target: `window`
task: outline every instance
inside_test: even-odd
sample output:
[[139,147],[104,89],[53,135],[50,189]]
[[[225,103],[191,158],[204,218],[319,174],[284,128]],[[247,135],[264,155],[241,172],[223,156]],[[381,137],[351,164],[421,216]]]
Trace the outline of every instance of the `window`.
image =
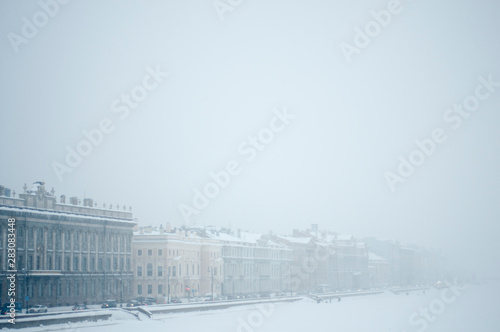
[[158,287],[158,295],[164,294],[163,293],[163,288],[161,284],[159,284]]
[[142,276],[142,266],[137,266],[137,276]]
[[148,284],[148,294],[152,294],[152,285],[150,284]]
[[70,270],[70,257],[65,257],[65,270],[68,271]]
[[181,265],[181,264],[179,264],[179,276],[181,276],[181,270],[182,272]]
[[87,257],[82,257],[82,268],[81,266],[82,271],[87,271]]
[[158,256],[162,256],[162,249],[158,249]]
[[70,236],[70,232],[68,229],[66,232],[65,230],[64,237],[64,248],[65,250],[69,250],[70,248],[70,240],[71,242]]
[[137,286],[137,291],[138,295],[141,295],[142,293],[142,285],[140,284],[138,285]]
[[[173,266],[172,269],[172,276],[175,277],[176,277],[176,266]],[[170,267],[169,268],[170,270]]]
[[163,275],[163,268],[162,266],[158,266],[157,269],[157,275],[158,277],[162,277]]
[[142,256],[142,251],[140,248],[137,252],[138,257],[139,256]]
[[148,264],[147,265],[147,276],[152,276],[153,274],[153,268],[151,263],[150,263]]
[[73,260],[73,270],[75,271],[79,271],[79,267],[78,265],[79,261],[78,257],[74,257]]
[[148,252],[148,256],[152,256],[152,249],[149,249]]

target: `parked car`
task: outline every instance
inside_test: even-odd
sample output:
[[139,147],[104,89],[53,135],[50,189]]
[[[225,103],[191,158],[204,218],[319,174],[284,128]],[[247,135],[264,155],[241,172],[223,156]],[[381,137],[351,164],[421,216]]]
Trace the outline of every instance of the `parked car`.
[[136,307],[141,305],[143,304],[136,300],[132,300],[128,302],[126,306],[127,307]]
[[106,300],[101,306],[101,308],[116,308],[117,306],[117,301],[115,300]]
[[[0,312],[0,314],[3,315],[8,315],[11,311],[11,305],[10,303],[6,303],[1,307]],[[20,302],[16,302],[14,303],[14,307],[13,309],[15,313],[22,313],[22,303]]]
[[157,299],[152,297],[146,297],[144,300],[144,304],[146,305],[150,305],[157,304]]
[[35,306],[31,306],[28,310],[28,313],[47,313],[48,310],[46,306],[44,305],[33,305]]
[[74,311],[81,311],[86,310],[88,309],[86,305],[84,304],[77,304],[71,309]]
[[182,303],[182,302],[179,298],[175,297],[172,297],[170,301],[172,303]]
[[189,301],[190,302],[196,303],[197,302],[202,302],[202,299],[198,297],[192,297],[194,298],[190,298]]
[[204,297],[203,301],[209,301],[216,300],[217,298],[217,293],[206,293]]

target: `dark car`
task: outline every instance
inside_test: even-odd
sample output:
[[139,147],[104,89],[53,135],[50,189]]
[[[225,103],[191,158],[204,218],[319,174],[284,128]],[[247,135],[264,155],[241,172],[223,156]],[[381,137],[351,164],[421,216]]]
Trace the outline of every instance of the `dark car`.
[[101,308],[116,308],[117,306],[117,301],[115,300],[106,300],[101,306]]
[[182,302],[179,298],[173,297],[170,302],[173,303],[182,303]]
[[157,304],[157,299],[152,297],[146,297],[143,302],[146,305],[150,305]]
[[136,300],[132,300],[128,302],[126,306],[127,307],[136,307],[142,305],[142,303]]
[[33,305],[35,306],[31,306],[28,310],[28,313],[47,313],[48,310],[46,306],[44,305]]
[[12,305],[10,303],[6,303],[1,307],[0,312],[1,315],[7,315],[12,312],[10,311],[13,309],[15,313],[22,313],[22,306],[21,302],[15,302],[13,307],[14,308],[8,307]]
[[84,304],[77,304],[71,309],[74,311],[83,311],[88,309],[86,305]]

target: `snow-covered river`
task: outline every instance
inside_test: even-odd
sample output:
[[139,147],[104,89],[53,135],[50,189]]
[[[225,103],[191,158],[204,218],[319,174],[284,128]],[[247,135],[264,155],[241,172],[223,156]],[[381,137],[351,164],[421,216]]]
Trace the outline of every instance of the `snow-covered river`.
[[340,302],[336,301],[319,304],[307,298],[298,302],[242,306],[229,309],[198,312],[154,315],[153,320],[142,315],[142,321],[136,320],[132,315],[116,312],[111,320],[104,322],[67,324],[25,329],[25,331],[51,331],[98,332],[102,331],[117,332],[157,331],[252,332],[275,332],[280,331],[293,332],[316,331],[408,331],[500,331],[500,307],[498,303],[500,296],[500,284],[489,284],[487,285],[471,285],[464,288],[430,289],[423,293],[422,291],[397,295],[387,292],[377,295],[343,298]]

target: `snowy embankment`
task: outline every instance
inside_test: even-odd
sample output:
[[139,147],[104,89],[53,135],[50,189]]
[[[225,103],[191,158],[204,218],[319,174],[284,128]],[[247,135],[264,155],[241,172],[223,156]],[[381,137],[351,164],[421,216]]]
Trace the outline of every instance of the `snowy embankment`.
[[198,303],[187,304],[173,305],[162,305],[148,306],[147,311],[153,315],[156,314],[160,314],[182,312],[202,311],[213,310],[218,310],[225,309],[237,306],[252,305],[263,303],[288,302],[293,302],[297,301],[302,300],[302,297],[274,297],[276,298],[258,299],[249,300],[227,301],[214,302]]
[[[33,314],[16,314],[15,319],[11,320],[3,318],[0,322],[0,328],[11,328],[18,329],[43,325],[51,325],[65,323],[90,322],[94,322],[111,319],[112,314],[105,311],[90,310],[86,311],[59,313]],[[10,322],[12,320],[14,324]]]

